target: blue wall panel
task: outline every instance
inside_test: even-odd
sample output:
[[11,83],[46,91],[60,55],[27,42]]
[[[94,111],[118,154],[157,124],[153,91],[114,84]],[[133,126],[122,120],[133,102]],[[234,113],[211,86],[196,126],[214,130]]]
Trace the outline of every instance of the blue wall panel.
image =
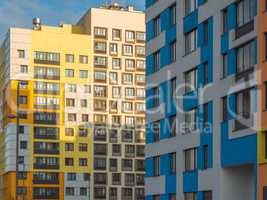
[[197,169],[196,171],[186,172],[183,173],[183,192],[194,192],[198,191],[198,174]]
[[146,172],[145,177],[153,177],[154,175],[154,160],[151,156],[151,158],[146,158],[145,163],[145,170]]
[[183,29],[184,33],[190,32],[191,31],[196,28],[197,28],[198,24],[198,10],[193,11],[190,15],[189,15],[184,18]]

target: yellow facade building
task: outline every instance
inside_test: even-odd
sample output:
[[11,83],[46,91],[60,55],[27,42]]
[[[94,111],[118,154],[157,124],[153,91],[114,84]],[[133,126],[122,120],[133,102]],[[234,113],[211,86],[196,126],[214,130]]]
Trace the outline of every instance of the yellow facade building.
[[[145,137],[144,120],[144,108],[145,90],[144,86],[145,54],[145,30],[144,13],[135,11],[132,7],[125,9],[117,5],[112,5],[103,8],[91,9],[84,16],[77,25],[68,25],[64,24],[57,27],[45,26],[40,23],[39,19],[35,19],[33,29],[10,28],[1,47],[0,54],[1,131],[0,138],[0,199],[7,200],[16,200],[16,170],[18,183],[18,199],[29,200],[35,199],[84,200],[92,199],[97,200],[105,199],[116,200],[139,200],[144,199],[144,142]],[[18,157],[16,152],[18,145]]]

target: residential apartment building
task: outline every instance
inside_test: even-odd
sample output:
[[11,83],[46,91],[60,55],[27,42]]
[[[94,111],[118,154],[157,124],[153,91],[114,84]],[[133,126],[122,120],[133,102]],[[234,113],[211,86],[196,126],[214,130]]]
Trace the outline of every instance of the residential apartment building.
[[146,30],[147,35],[146,52],[146,76],[147,80],[146,93],[147,122],[146,141],[146,200],[173,200],[177,199],[192,200],[262,200],[267,199],[266,164],[267,155],[266,138],[266,122],[265,118],[267,101],[266,92],[266,68],[267,31],[265,23],[267,2],[263,0],[184,0],[180,1],[170,0],[146,0]]
[[[7,200],[16,199],[16,185],[18,185],[18,199],[48,199],[69,200],[76,199],[83,200],[92,199],[96,200],[107,199],[144,199],[144,144],[145,140],[144,117],[144,103],[145,95],[144,90],[145,55],[144,51],[145,39],[145,23],[144,13],[136,11],[131,7],[123,8],[118,5],[112,5],[101,8],[90,9],[77,25],[69,25],[63,24],[58,27],[45,26],[41,24],[39,19],[34,19],[34,25],[33,29],[10,28],[1,47],[0,58],[1,99],[0,172],[0,199]],[[127,20],[136,22],[128,25]]]

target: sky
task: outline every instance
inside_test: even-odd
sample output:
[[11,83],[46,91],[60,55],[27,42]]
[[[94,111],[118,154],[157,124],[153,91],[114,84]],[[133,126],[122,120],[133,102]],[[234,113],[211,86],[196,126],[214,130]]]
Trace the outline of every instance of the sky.
[[138,10],[144,10],[144,5],[145,0],[0,0],[0,41],[2,41],[9,27],[19,27],[32,28],[32,19],[35,17],[40,17],[42,24],[53,25],[58,25],[61,23],[70,23],[75,24],[87,10],[91,7],[98,7],[107,3],[118,3],[122,5],[126,6],[130,4],[134,5]]

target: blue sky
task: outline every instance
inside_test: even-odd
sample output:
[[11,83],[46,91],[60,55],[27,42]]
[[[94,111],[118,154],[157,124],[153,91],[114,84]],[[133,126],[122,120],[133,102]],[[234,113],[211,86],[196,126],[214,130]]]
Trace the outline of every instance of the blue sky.
[[140,10],[144,10],[144,5],[145,0],[0,0],[0,42],[2,40],[9,27],[32,27],[32,18],[37,17],[37,16],[41,18],[43,24],[56,25],[60,23],[76,23],[81,16],[91,7],[98,7],[107,3],[108,2],[116,2],[121,4],[125,6],[129,4],[133,4],[137,8]]

